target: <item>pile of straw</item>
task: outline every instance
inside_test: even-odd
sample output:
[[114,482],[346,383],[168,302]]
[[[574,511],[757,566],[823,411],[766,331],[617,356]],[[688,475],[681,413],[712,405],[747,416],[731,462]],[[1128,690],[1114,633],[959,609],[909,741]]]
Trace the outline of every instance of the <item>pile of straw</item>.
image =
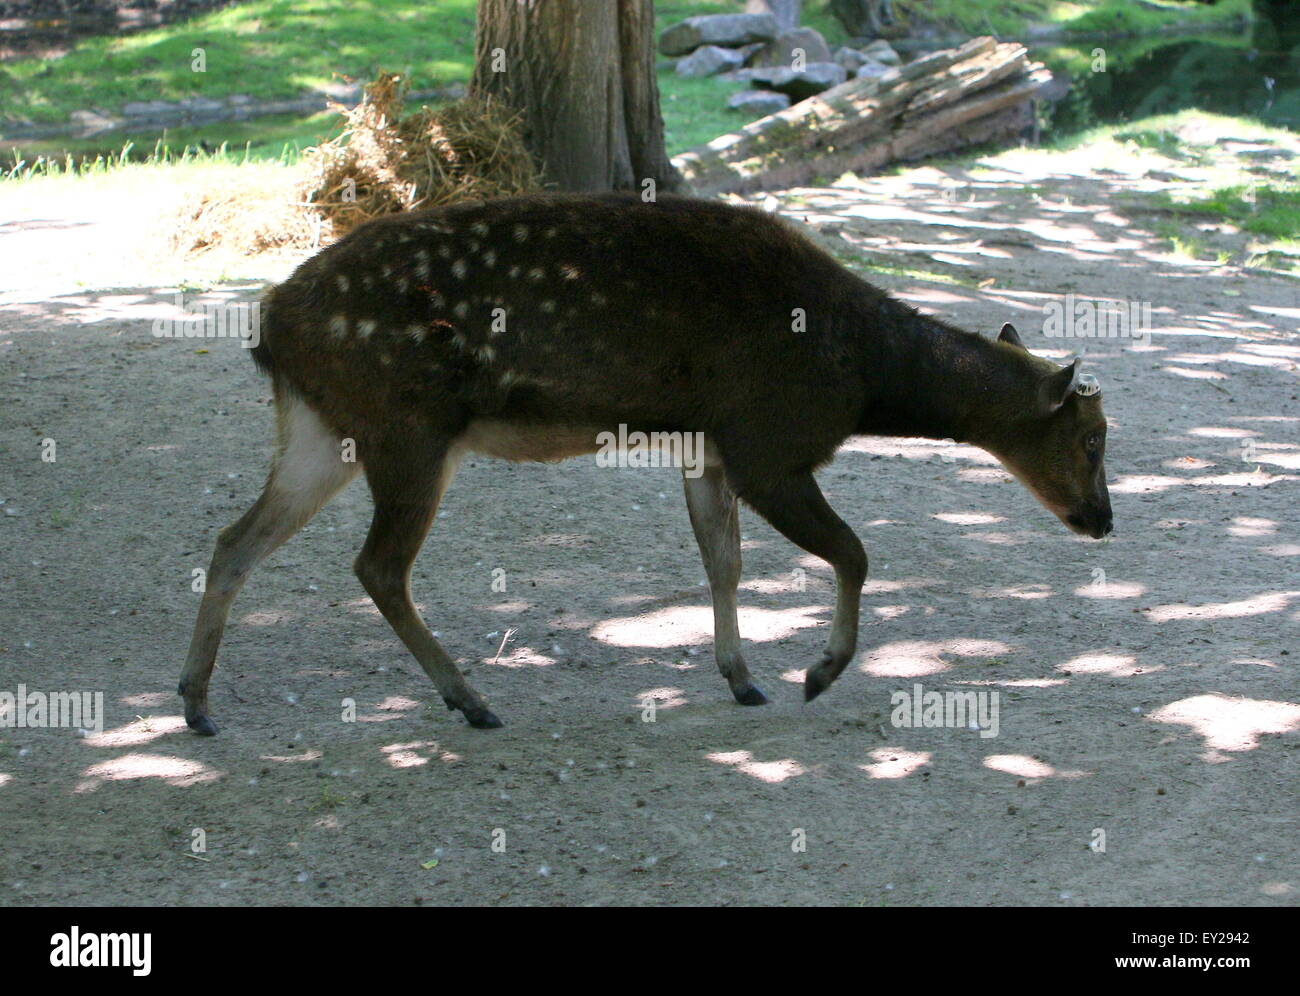
[[539,173],[520,136],[517,115],[490,99],[470,97],[434,108],[423,107],[405,117],[402,113],[407,87],[399,75],[383,74],[365,87],[362,100],[355,108],[331,105],[344,119],[341,134],[305,152],[301,163],[269,184],[262,170],[254,182],[241,185],[237,178],[205,190],[179,219],[173,240],[180,251],[197,252],[217,247],[253,253],[274,249],[309,249],[334,241],[368,220],[386,214],[466,200],[483,200],[539,189]]

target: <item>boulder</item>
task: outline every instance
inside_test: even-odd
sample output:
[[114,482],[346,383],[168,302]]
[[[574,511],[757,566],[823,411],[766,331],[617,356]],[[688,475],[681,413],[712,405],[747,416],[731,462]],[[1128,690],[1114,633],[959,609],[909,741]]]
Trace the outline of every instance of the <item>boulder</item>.
[[759,87],[787,94],[794,101],[801,101],[846,81],[847,73],[843,67],[833,62],[810,63],[805,69],[797,71],[786,67],[775,67],[754,71],[750,78]]
[[860,67],[869,61],[865,55],[857,50],[843,45],[834,54],[832,61],[844,67],[849,75],[854,75]]
[[728,101],[728,107],[734,110],[739,110],[759,116],[765,116],[784,109],[791,104],[791,98],[785,94],[767,90],[747,90],[734,94]]
[[862,54],[869,58],[887,65],[896,66],[901,64],[901,57],[885,39],[878,39],[865,46],[860,50]]
[[671,56],[686,55],[702,45],[715,45],[734,48],[757,42],[766,42],[775,39],[778,33],[776,21],[770,14],[720,14],[694,16],[666,29],[660,34],[659,47],[662,54]]
[[796,53],[802,52],[802,64],[808,64],[832,61],[832,54],[823,37],[815,29],[804,27],[785,32],[764,46],[750,58],[748,65],[758,67],[793,67]]
[[676,73],[683,78],[700,78],[712,76],[741,67],[744,62],[744,56],[740,51],[713,45],[705,45],[678,61],[675,68]]

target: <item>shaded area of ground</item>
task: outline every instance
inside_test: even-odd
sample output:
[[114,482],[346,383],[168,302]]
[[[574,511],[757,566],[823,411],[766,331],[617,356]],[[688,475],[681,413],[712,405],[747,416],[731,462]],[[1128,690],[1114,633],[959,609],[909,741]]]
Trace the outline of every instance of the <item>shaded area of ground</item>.
[[[1300,469],[1300,285],[1291,277],[1174,257],[1146,219],[1115,209],[1145,182],[1139,173],[1097,174],[1010,156],[981,167],[931,169],[779,197],[854,263],[888,268],[872,276],[917,304],[989,333],[1011,319],[1032,348],[1064,357],[1080,343],[1044,337],[1042,304],[1067,293],[1151,303],[1150,341],[1093,341],[1086,360],[1105,390],[1116,536],[1099,544],[1072,537],[980,451],[918,440],[854,439],[820,477],[831,501],[861,535],[873,558],[859,655],[839,684],[810,707],[800,703],[799,672],[818,658],[833,599],[830,572],[746,513],[742,625],[752,669],[776,700],[763,710],[734,707],[711,661],[707,592],[674,472],[468,462],[415,569],[414,590],[426,617],[508,725],[495,733],[474,732],[446,711],[350,574],[370,513],[364,487],[355,484],[261,568],[236,604],[212,694],[221,736],[201,741],[184,731],[173,689],[197,605],[190,572],[206,565],[216,531],[251,503],[262,482],[271,430],[268,389],[235,342],[154,339],[149,322],[173,308],[170,290],[85,291],[42,300],[13,290],[0,305],[0,500],[0,689],[103,690],[106,731],[4,730],[0,746],[0,902],[23,903],[195,903],[1249,904],[1297,903],[1295,804],[1300,541],[1295,516]],[[891,726],[891,693],[923,688],[999,692],[1000,734]],[[251,299],[251,290],[218,286],[210,295]],[[44,439],[57,441],[57,461],[41,462]],[[85,229],[62,229],[72,255]],[[643,722],[645,698],[658,700],[655,722]],[[6,230],[0,252],[22,255]]]

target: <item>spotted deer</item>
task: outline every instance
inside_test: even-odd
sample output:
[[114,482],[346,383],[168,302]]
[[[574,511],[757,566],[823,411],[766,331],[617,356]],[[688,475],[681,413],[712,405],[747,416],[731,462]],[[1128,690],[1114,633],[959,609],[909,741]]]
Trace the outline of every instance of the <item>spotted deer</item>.
[[[535,195],[389,216],[366,224],[307,261],[267,295],[255,361],[272,381],[279,440],[268,482],[250,511],[220,533],[179,688],[190,728],[213,735],[207,689],[231,602],[258,562],[291,536],[361,471],[374,499],[373,520],[354,569],[365,590],[448,704],[479,729],[502,725],[419,617],[408,586],[412,565],[463,454],[476,453],[517,461],[553,461],[595,451],[600,434],[619,430],[703,434],[703,467],[684,476],[686,504],[712,592],[716,664],[741,705],[765,704],[742,655],[735,596],[741,569],[737,500],[742,500],[792,542],[834,567],[837,594],[827,650],[805,675],[805,700],[816,698],[840,675],[853,655],[868,559],[855,533],[829,506],[813,477],[850,435],[867,434],[957,440],[989,451],[1071,530],[1099,539],[1111,531],[1112,517],[1103,464],[1106,427],[1095,379],[1030,354],[1010,324],[988,339],[919,313],[853,274],[777,217],[749,208],[665,195],[652,204],[630,195]],[[345,439],[355,444],[355,461],[341,459]]]

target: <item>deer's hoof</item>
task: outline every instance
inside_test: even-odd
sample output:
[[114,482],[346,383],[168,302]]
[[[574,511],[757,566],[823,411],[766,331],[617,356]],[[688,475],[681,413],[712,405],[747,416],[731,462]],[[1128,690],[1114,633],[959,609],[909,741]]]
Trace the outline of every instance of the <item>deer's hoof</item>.
[[479,729],[490,729],[501,728],[504,724],[496,715],[486,708],[481,707],[462,710],[470,726]]
[[833,680],[814,668],[807,673],[804,686],[804,702],[811,702],[830,686]]
[[205,736],[214,736],[218,733],[218,729],[215,723],[205,714],[199,714],[192,717],[186,716],[187,725],[198,735]]
[[759,706],[768,704],[770,700],[757,686],[751,684],[743,690],[733,692],[736,702],[745,706]]

